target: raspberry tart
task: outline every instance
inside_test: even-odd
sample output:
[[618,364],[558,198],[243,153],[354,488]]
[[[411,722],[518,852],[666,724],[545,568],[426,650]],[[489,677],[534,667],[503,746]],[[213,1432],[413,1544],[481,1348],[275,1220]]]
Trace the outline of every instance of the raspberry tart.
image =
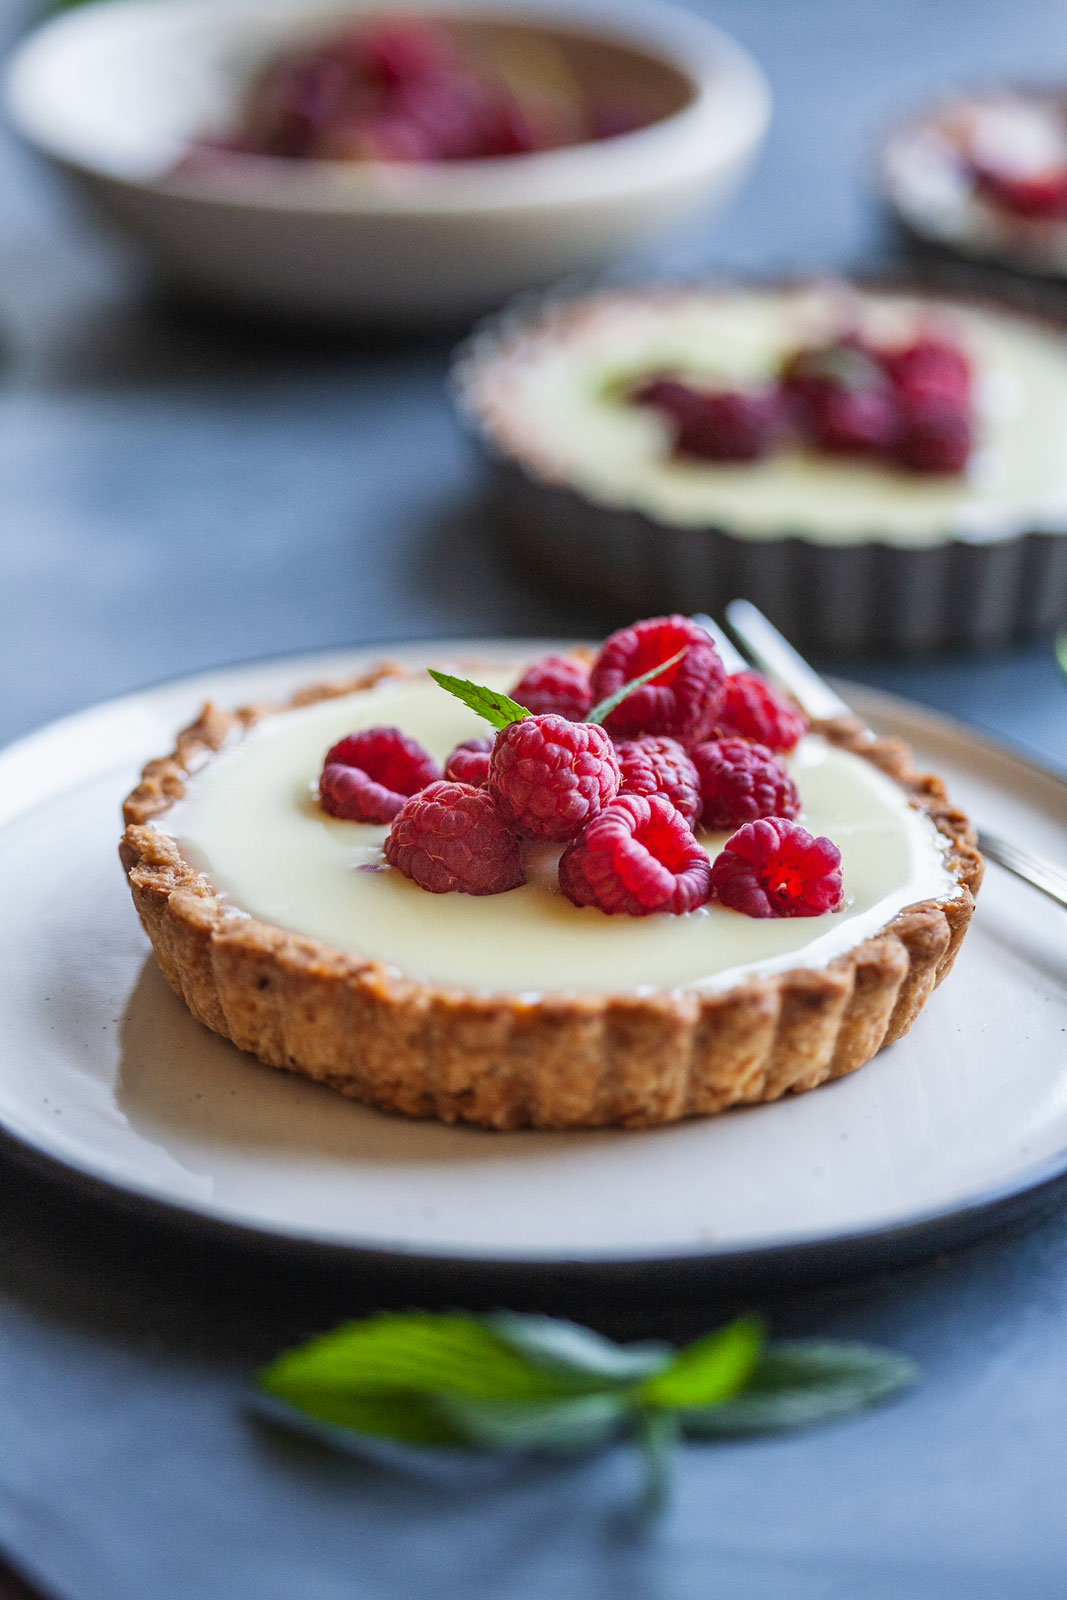
[[737,593],[752,599],[793,639],[820,650],[909,649],[1004,642],[1050,625],[1067,613],[1067,465],[1060,443],[1067,428],[1067,348],[1060,328],[978,300],[835,283],[606,291],[506,314],[474,335],[456,364],[456,396],[494,465],[501,525],[512,550],[530,573],[603,595],[614,608],[718,608]]
[[[854,1070],[907,1029],[952,963],[968,926],[982,869],[969,826],[936,777],[918,774],[900,744],[880,740],[849,719],[813,728],[754,674],[735,686],[697,625],[678,615],[638,624],[560,664],[468,664],[469,679],[384,664],[349,682],[306,689],[284,705],[205,709],[127,798],[121,855],[136,906],[166,979],[200,1021],[261,1059],[389,1111],[497,1128],[651,1125],[799,1092]],[[592,686],[581,717],[524,709],[511,692],[552,678],[575,710],[574,679]],[[749,706],[758,732],[779,734],[777,752],[737,731]],[[336,795],[359,798],[356,817],[337,812]],[[458,752],[488,758],[455,775]]]

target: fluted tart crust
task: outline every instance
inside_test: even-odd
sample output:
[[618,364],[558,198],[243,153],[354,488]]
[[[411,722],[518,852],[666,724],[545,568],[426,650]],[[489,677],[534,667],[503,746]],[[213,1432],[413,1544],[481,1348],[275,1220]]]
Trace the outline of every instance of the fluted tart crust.
[[969,820],[950,803],[940,778],[916,772],[906,745],[874,737],[854,718],[816,724],[813,731],[875,765],[894,780],[946,838],[946,862],[960,889],[953,897],[907,906],[878,933],[826,965],[748,979],[720,993],[683,989],[653,994],[568,993],[530,996],[487,994],[408,979],[383,963],[345,954],[315,940],[250,917],[231,905],[156,824],[184,793],[188,777],[260,717],[410,677],[405,668],[385,663],[349,682],[306,688],[284,706],[260,705],[227,712],[211,704],[178,737],[173,754],[150,762],[125,804],[120,855],[141,920],[166,980],[198,1020],[269,1065],[296,1072],[382,1110],[497,1129],[654,1125],[800,1092],[855,1070],[908,1030],[933,990],[950,969],[969,925],[983,869]]

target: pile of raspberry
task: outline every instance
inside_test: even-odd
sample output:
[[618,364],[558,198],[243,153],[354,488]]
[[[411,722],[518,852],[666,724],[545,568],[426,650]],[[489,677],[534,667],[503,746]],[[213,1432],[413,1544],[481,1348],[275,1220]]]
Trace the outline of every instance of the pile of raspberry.
[[802,446],[829,456],[871,460],[919,474],[958,475],[965,470],[973,448],[972,377],[969,361],[959,347],[944,336],[926,332],[905,345],[879,346],[852,331],[824,344],[799,347],[784,360],[774,383],[737,390],[703,388],[670,375],[654,376],[631,388],[631,402],[656,408],[669,420],[676,455],[721,463],[757,461],[780,449]]
[[301,160],[431,163],[507,157],[605,138],[633,130],[649,120],[647,110],[624,91],[601,99],[584,92],[561,60],[556,81],[542,69],[517,80],[513,71],[495,71],[490,52],[461,44],[446,27],[424,18],[389,15],[352,22],[318,40],[287,51],[266,64],[245,95],[240,127],[227,137],[201,140],[192,156],[246,153]]
[[[513,688],[510,698],[530,711],[495,734],[459,744],[440,771],[429,755],[398,729],[380,727],[347,737],[328,751],[320,782],[321,808],[338,819],[392,824],[384,847],[387,862],[430,893],[499,894],[523,884],[526,842],[560,845],[559,888],[575,905],[635,916],[694,912],[710,899],[751,916],[812,916],[841,907],[840,853],[828,839],[814,839],[797,822],[800,798],[783,759],[807,729],[803,715],[755,672],[726,674],[711,638],[693,621],[678,615],[644,620],[609,636],[592,665],[577,657],[549,657],[534,664]],[[731,835],[713,861],[696,837],[696,828]],[[627,685],[648,674],[648,681],[622,694]],[[588,718],[599,706],[604,723]]]

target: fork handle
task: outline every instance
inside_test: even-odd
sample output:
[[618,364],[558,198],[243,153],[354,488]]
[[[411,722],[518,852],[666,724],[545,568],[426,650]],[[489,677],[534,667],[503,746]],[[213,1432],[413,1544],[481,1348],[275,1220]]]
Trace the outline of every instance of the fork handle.
[[766,675],[788,690],[811,719],[818,721],[855,716],[850,707],[814,670],[754,605],[744,599],[735,599],[727,605],[725,614],[729,626],[757,667]]
[[981,853],[1044,894],[1062,907],[1067,908],[1067,869],[1020,846],[982,829],[978,832],[978,847]]

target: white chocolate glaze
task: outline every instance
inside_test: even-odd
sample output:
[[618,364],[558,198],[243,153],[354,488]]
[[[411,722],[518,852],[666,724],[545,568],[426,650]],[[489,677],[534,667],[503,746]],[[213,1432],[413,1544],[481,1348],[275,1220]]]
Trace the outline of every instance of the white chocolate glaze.
[[[539,475],[575,488],[601,504],[635,510],[676,526],[715,526],[756,541],[794,534],[816,543],[843,544],[872,540],[917,548],[953,537],[977,541],[1033,530],[1059,531],[1067,521],[1067,344],[1035,323],[961,302],[950,308],[898,295],[859,294],[842,285],[792,289],[607,296],[566,318],[520,334],[475,382],[474,394],[489,388],[493,410]],[[858,324],[874,338],[892,342],[934,325],[951,333],[969,354],[976,373],[977,445],[965,474],[958,478],[918,476],[881,464],[832,460],[798,450],[776,453],[757,463],[727,465],[672,459],[668,423],[651,407],[635,406],[624,397],[627,378],[668,370],[714,385],[737,386],[771,379],[789,350]]]
[[[384,723],[400,726],[443,760],[456,743],[485,729],[474,714],[427,680],[413,685],[396,683],[265,718],[191,777],[185,797],[159,820],[234,909],[295,932],[316,937],[336,949],[385,963],[413,978],[484,992],[646,992],[730,986],[744,975],[823,965],[879,930],[904,906],[961,892],[945,861],[944,842],[928,819],[909,805],[902,790],[868,763],[812,736],[805,739],[790,762],[805,805],[801,820],[811,831],[831,836],[842,850],[847,904],[841,912],[811,919],[754,920],[713,905],[686,916],[616,917],[570,905],[555,886],[556,849],[531,849],[526,886],[498,896],[430,895],[384,864],[381,846],[388,829],[333,820],[320,811],[313,792],[326,747],[348,731]],[[485,673],[485,680],[504,689],[516,673]],[[702,835],[702,842],[713,856],[725,836]]]

